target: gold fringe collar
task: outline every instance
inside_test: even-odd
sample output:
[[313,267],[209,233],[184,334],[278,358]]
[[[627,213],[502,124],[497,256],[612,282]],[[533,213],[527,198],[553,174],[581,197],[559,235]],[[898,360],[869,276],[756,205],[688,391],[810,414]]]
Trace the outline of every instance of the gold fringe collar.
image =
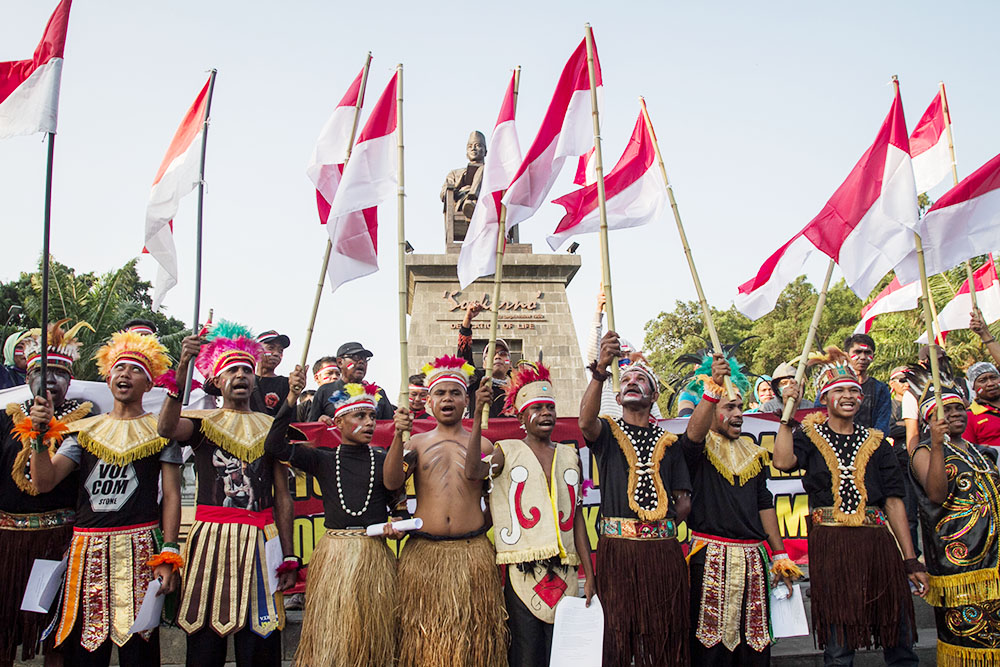
[[638,457],[634,447],[626,434],[614,418],[603,417],[608,423],[612,433],[624,455],[629,465],[627,493],[629,506],[641,520],[648,521],[661,519],[666,516],[669,506],[669,498],[659,472],[660,463],[665,453],[667,447],[671,446],[677,439],[677,435],[664,431],[654,446],[651,460],[652,465],[650,471],[657,497],[657,505],[651,512],[640,507],[634,498],[636,487],[638,483]]
[[264,453],[264,443],[274,418],[263,413],[251,412],[243,412],[220,408],[213,410],[192,410],[183,412],[182,416],[200,420],[202,433],[215,444],[242,461],[249,463],[259,459]]
[[817,412],[809,415],[802,421],[802,429],[823,457],[831,473],[832,490],[834,498],[833,515],[836,521],[848,526],[862,526],[865,521],[865,511],[867,504],[867,491],[864,478],[869,459],[882,441],[883,435],[881,431],[869,428],[867,437],[859,448],[854,460],[853,482],[859,493],[860,500],[857,510],[851,514],[845,513],[841,508],[840,483],[841,475],[839,458],[830,443],[819,433],[817,426],[827,421],[827,415]]
[[705,446],[706,456],[713,466],[730,484],[735,486],[737,482],[741,486],[758,475],[762,470],[767,457],[767,451],[753,442],[749,436],[741,436],[736,439],[729,439],[713,431],[708,432]]
[[69,431],[78,433],[78,441],[83,448],[103,461],[118,466],[124,466],[137,460],[159,453],[168,444],[168,439],[159,436],[157,429],[157,417],[149,412],[139,417],[128,419],[118,419],[105,414],[81,420],[68,424]]
[[[20,491],[32,496],[37,496],[38,492],[27,477],[26,473],[29,465],[31,450],[30,445],[24,445],[16,456],[11,471],[11,477]],[[88,401],[84,401],[64,414],[55,416],[65,423],[79,420],[89,415],[94,405]],[[24,410],[23,403],[11,403],[6,406],[5,412],[11,418],[15,425],[28,418]],[[54,455],[58,449],[55,445],[49,445],[50,455]]]

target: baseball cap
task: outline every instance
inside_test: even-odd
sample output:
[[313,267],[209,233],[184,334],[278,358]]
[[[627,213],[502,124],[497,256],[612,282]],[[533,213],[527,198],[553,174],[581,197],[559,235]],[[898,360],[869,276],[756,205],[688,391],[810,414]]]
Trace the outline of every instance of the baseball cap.
[[290,340],[288,336],[281,334],[274,330],[269,330],[259,334],[256,338],[257,342],[262,344],[267,343],[279,343],[284,349],[290,346]]
[[343,344],[337,349],[336,357],[344,357],[350,355],[361,354],[370,357],[374,356],[372,352],[366,349],[361,343],[352,341]]

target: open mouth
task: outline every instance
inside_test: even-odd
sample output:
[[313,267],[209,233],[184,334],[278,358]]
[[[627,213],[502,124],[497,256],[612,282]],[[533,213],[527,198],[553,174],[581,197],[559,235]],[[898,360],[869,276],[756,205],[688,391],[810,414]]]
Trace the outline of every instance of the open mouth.
[[121,390],[126,391],[132,388],[132,383],[127,381],[122,380],[115,383],[115,388]]

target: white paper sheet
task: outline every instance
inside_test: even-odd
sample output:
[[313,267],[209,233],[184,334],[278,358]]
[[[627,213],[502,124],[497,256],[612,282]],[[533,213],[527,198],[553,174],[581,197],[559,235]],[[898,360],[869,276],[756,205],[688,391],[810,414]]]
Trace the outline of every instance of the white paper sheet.
[[159,579],[154,579],[148,584],[142,605],[129,630],[130,634],[137,633],[159,627],[165,596],[156,595],[161,587],[161,583]]
[[799,584],[793,584],[793,594],[788,598],[787,589],[782,583],[772,591],[771,602],[771,621],[774,638],[786,637],[809,635],[809,629],[801,591]]
[[[392,524],[395,529],[401,532],[407,532],[411,530],[421,530],[423,523],[422,518],[414,518],[398,521],[394,521]],[[366,535],[373,537],[381,536],[385,527],[386,523],[372,524],[366,528]]]
[[277,592],[278,582],[277,568],[283,563],[284,556],[279,537],[277,536],[266,541],[265,546],[265,551],[266,569],[271,593]]
[[33,564],[22,600],[20,610],[42,613],[47,613],[57,593],[62,582],[62,578],[67,566],[67,561],[64,557],[63,561],[36,559]]
[[604,615],[598,598],[593,596],[590,608],[586,607],[586,599],[566,596],[556,606],[550,657],[550,667],[600,667],[602,658]]

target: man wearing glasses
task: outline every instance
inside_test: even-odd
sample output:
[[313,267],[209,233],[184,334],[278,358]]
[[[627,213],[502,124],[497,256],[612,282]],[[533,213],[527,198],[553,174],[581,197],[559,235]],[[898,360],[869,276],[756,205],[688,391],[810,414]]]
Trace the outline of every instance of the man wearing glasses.
[[[328,417],[331,425],[335,409],[329,400],[332,395],[344,387],[348,383],[361,383],[366,376],[368,360],[374,355],[358,342],[346,342],[337,349],[336,362],[341,372],[341,379],[321,385],[314,396],[308,421],[327,421],[320,418],[324,415]],[[384,390],[379,388],[379,400],[376,407],[376,420],[392,419],[396,408],[390,402]]]

